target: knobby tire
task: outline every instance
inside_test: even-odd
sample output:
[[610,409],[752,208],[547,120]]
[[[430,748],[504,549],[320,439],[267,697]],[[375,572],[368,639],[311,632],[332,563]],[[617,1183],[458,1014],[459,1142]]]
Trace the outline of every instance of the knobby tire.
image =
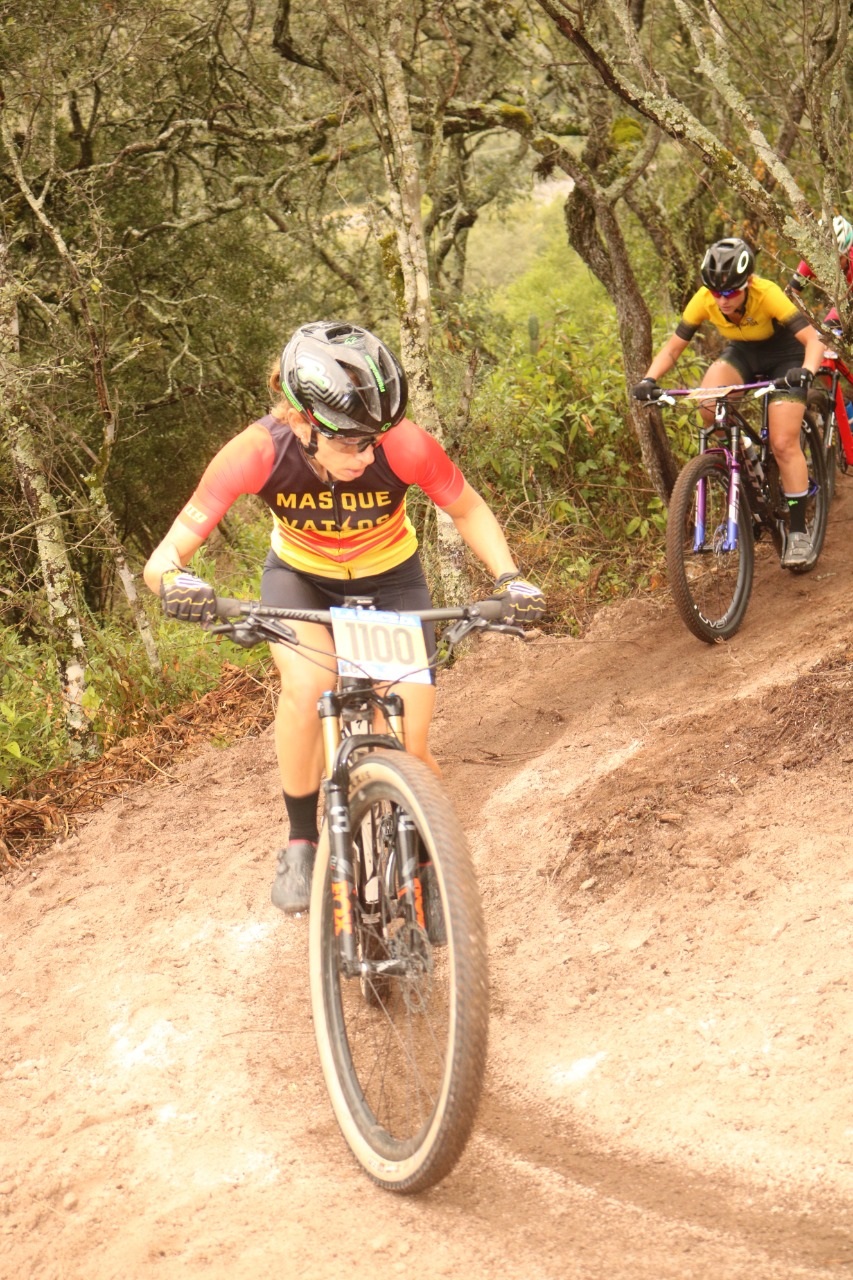
[[819,375],[814,384],[814,392],[809,395],[809,414],[822,439],[825,465],[827,502],[830,505],[836,491],[836,480],[838,471],[842,469],[842,452],[837,417],[831,394],[831,384]]
[[[806,459],[811,488],[815,490],[807,506],[806,528],[810,536],[816,561],[820,554],[826,535],[830,501],[832,496],[827,475],[827,459],[823,445],[823,437],[810,410],[805,416],[801,435],[801,443]],[[810,571],[813,566],[798,567],[790,571],[799,574]]]
[[[752,520],[745,492],[741,488],[738,519],[738,550],[731,552],[721,550],[721,539],[725,532],[728,506],[729,471],[723,454],[710,451],[692,459],[681,472],[673,489],[668,516],[666,553],[670,589],[678,612],[690,632],[708,644],[730,638],[741,625],[750,597],[754,570],[754,552]],[[703,479],[707,481],[707,506],[704,545],[699,553],[693,550],[697,484]]]
[[[375,839],[379,889],[371,867],[370,909],[355,908],[358,955],[369,962],[385,955],[404,959],[406,974],[348,977],[342,972],[330,882],[330,849],[327,828],[321,835],[313,881],[309,921],[311,998],[318,1052],[334,1112],[346,1142],[369,1177],[380,1186],[401,1193],[418,1193],[436,1184],[453,1169],[470,1135],[480,1098],[487,1050],[488,988],[485,928],[476,880],[462,828],[437,778],[425,764],[402,751],[376,750],[351,769],[350,806],[354,859],[364,860],[366,833],[373,827],[386,835]],[[385,894],[384,879],[393,878],[395,814],[408,813],[417,828],[422,855],[432,861],[444,916],[446,944],[433,947],[426,932],[409,916],[397,889]]]

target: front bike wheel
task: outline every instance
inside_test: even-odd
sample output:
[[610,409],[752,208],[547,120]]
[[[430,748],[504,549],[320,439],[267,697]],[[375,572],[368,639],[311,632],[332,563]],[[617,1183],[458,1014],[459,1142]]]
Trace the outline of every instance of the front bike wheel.
[[728,502],[730,473],[723,455],[709,451],[691,460],[680,473],[672,493],[668,516],[666,554],[670,588],[680,616],[692,634],[709,644],[732,636],[741,624],[751,593],[754,562],[753,532],[749,506],[742,488],[739,501],[737,546],[730,548],[728,540]]
[[[318,849],[310,911],[310,964],[312,1008],[320,1060],[335,1115],[347,1144],[372,1180],[390,1190],[412,1194],[432,1186],[452,1171],[470,1135],[481,1093],[488,1033],[488,989],[485,929],[476,880],[461,826],[437,778],[427,766],[403,751],[376,750],[351,769],[349,810],[358,885],[353,916],[359,972],[346,973],[335,928],[328,831],[324,828]],[[410,906],[413,897],[400,883],[402,861],[398,836],[403,816],[415,825],[421,853],[432,865],[443,911],[446,940],[435,946]]]

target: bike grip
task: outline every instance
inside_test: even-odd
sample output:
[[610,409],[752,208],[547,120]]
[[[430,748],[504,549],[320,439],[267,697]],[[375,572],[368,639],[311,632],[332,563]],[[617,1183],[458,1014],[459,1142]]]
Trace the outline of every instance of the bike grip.
[[215,608],[216,616],[224,619],[240,617],[245,615],[247,602],[235,598],[221,597],[217,596]]
[[506,602],[498,599],[486,599],[478,602],[474,607],[474,610],[478,616],[488,621],[498,621],[504,618],[506,614]]

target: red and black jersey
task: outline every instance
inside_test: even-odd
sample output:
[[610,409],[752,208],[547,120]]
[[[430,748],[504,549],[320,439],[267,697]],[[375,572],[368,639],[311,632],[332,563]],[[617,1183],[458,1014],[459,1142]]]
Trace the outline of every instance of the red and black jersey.
[[434,438],[407,418],[382,436],[375,449],[374,460],[355,481],[323,481],[316,473],[289,425],[271,414],[250,425],[216,454],[179,518],[202,537],[206,537],[240,494],[257,493],[273,511],[272,547],[283,561],[295,569],[326,577],[344,579],[381,573],[407,560],[417,548],[416,533],[406,513],[406,490],[415,483],[440,507],[451,505],[462,493],[465,478]]

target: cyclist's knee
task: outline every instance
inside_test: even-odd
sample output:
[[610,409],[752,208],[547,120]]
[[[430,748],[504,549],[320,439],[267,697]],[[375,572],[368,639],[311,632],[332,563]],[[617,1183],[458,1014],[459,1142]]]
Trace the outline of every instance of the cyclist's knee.
[[290,677],[283,677],[279,689],[277,710],[280,717],[291,718],[295,725],[301,725],[318,723],[317,716],[317,701],[329,684],[328,680],[324,682],[297,681]]
[[411,742],[407,740],[407,749],[411,755],[413,755],[422,760],[438,777],[442,777],[440,768],[430,751],[428,747],[425,743]]

